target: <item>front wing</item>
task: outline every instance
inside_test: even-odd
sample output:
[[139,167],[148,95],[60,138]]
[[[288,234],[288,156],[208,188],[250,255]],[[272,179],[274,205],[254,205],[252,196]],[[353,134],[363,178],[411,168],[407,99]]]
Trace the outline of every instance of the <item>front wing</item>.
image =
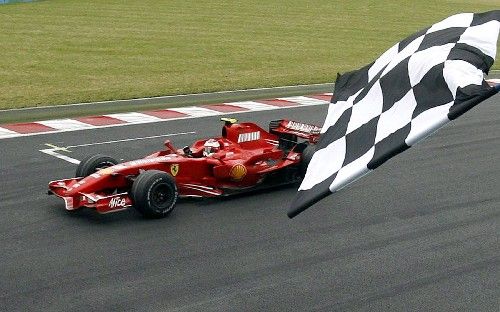
[[68,188],[68,185],[82,179],[80,178],[70,179],[58,180],[49,182],[49,189],[48,194],[55,195],[63,199],[65,203],[65,209],[70,211],[78,209],[82,207],[93,208],[100,213],[108,213],[126,209],[132,205],[132,201],[128,193],[128,192],[112,194],[103,196],[98,194],[78,193],[72,197],[65,194]]

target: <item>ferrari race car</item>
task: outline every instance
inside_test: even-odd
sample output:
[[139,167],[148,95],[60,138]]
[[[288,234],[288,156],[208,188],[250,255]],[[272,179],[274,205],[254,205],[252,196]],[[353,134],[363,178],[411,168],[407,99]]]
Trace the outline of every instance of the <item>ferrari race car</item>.
[[106,213],[122,210],[132,206],[146,217],[158,218],[167,216],[174,208],[179,197],[211,197],[224,196],[296,182],[302,179],[319,137],[321,127],[289,120],[270,121],[268,132],[253,123],[237,123],[237,119],[221,118],[224,122],[221,137],[199,140],[181,149],[175,149],[169,140],[165,141],[165,149],[154,153],[141,159],[121,163],[110,157],[98,154],[87,157],[77,166],[75,178],[59,180],[49,182],[49,194],[53,194],[64,199],[66,210],[75,210],[83,207],[94,208],[100,213]]

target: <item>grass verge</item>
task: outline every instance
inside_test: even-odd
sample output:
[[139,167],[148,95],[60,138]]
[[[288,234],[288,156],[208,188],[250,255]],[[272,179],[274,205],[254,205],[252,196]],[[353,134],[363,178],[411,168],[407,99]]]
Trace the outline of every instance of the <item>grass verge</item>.
[[280,1],[200,0],[196,1],[174,0],[109,0],[105,1],[47,0],[30,3],[0,5],[0,42],[1,46],[0,67],[0,109],[166,95],[328,82],[333,82],[337,73],[355,69],[371,61],[394,43],[406,36],[453,13],[471,11],[478,12],[498,8],[498,0],[462,0],[434,1],[432,5],[424,1],[296,0]]

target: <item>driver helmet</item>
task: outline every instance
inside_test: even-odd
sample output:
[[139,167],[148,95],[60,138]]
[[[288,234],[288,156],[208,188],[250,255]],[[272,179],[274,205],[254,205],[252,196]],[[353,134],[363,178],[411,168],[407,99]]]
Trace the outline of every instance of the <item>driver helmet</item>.
[[208,139],[204,144],[203,156],[209,156],[219,151],[220,149],[220,144],[217,140],[213,139]]

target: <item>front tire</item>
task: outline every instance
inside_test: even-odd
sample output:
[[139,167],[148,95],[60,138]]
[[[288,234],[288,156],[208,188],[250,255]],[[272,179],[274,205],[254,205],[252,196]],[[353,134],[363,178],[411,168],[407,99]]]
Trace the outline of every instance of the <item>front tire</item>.
[[105,155],[99,154],[95,154],[97,155],[92,155],[87,157],[81,161],[76,170],[75,177],[85,177],[90,175],[102,169],[116,165],[118,161],[111,157]]
[[134,206],[139,213],[148,218],[161,218],[165,217],[173,211],[178,197],[178,190],[174,178],[163,171],[155,170],[149,170],[139,174],[133,184],[130,193]]

